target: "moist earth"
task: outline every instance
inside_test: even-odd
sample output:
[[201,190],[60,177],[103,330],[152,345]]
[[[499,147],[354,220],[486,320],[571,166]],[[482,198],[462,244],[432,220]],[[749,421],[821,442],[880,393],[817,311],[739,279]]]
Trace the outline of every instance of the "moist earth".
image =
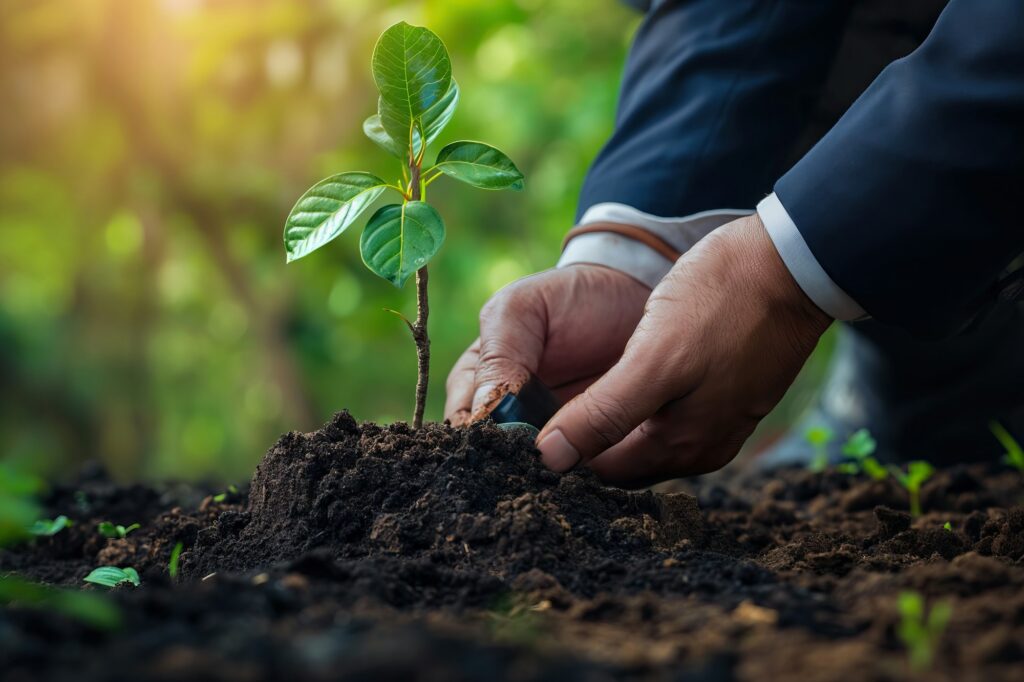
[[[266,453],[249,486],[222,496],[192,486],[116,486],[96,468],[50,493],[47,513],[68,515],[77,522],[57,535],[0,553],[0,571],[75,588],[98,565],[133,566],[142,576],[141,588],[115,588],[109,597],[122,609],[123,625],[116,631],[102,631],[71,618],[15,604],[0,611],[0,664],[4,680],[325,680],[329,679],[696,680],[900,680],[1024,680],[1024,476],[998,463],[943,468],[923,486],[923,517],[910,518],[906,494],[896,483],[834,472],[783,471],[768,477],[708,477],[635,493],[606,487],[585,469],[560,476],[543,468],[528,434],[483,423],[467,428],[360,425],[344,411],[316,433],[285,435]],[[907,589],[951,604],[954,613],[929,671],[914,674],[898,635],[897,597]],[[143,525],[125,539],[106,539],[94,531],[98,521]],[[177,580],[167,576],[168,555],[179,541],[184,547]]]

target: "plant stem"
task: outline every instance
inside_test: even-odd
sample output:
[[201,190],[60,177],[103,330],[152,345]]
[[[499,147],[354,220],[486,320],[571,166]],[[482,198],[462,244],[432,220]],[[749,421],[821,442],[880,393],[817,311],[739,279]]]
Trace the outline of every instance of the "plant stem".
[[[428,290],[428,271],[426,265],[416,272],[417,302],[417,315],[411,329],[417,352],[417,367],[418,371],[413,426],[414,430],[422,427],[429,381],[430,343],[427,327],[429,313]],[[420,201],[422,196],[421,166],[414,160],[410,165],[410,197],[412,201]]]

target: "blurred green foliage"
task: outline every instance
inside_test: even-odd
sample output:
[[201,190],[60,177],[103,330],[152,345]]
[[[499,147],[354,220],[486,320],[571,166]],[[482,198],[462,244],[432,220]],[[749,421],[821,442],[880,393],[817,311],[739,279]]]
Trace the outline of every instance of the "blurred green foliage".
[[386,421],[411,417],[416,357],[406,327],[383,307],[413,313],[412,289],[400,290],[365,272],[355,247],[356,229],[317,255],[286,267],[281,245],[283,221],[295,199],[318,178],[344,169],[392,173],[391,165],[360,132],[363,119],[375,111],[376,95],[368,68],[373,43],[382,30],[399,19],[430,27],[446,41],[467,97],[442,140],[487,139],[508,153],[529,178],[521,196],[463,192],[439,182],[430,199],[444,215],[451,237],[435,261],[431,276],[433,375],[427,418],[440,419],[446,370],[476,334],[476,312],[493,291],[523,275],[551,266],[574,215],[577,192],[587,165],[611,130],[620,70],[638,15],[613,0],[423,0],[5,0],[0,6],[0,429],[0,454],[50,477],[97,457],[119,478],[245,478],[278,433],[314,428],[336,410],[348,407],[357,418]]

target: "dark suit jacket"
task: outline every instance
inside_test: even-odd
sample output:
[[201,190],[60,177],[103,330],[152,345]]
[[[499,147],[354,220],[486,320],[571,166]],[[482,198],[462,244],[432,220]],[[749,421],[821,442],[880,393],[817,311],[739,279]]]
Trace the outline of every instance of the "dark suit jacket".
[[998,277],[1024,246],[1024,140],[1024,0],[951,0],[920,48],[888,66],[823,139],[790,169],[785,167],[787,156],[802,130],[830,66],[851,9],[851,0],[652,0],[627,62],[614,134],[594,162],[581,192],[580,213],[597,202],[620,202],[657,215],[678,216],[714,208],[750,208],[774,189],[826,273],[877,320],[929,335],[948,334],[960,328],[994,296]]

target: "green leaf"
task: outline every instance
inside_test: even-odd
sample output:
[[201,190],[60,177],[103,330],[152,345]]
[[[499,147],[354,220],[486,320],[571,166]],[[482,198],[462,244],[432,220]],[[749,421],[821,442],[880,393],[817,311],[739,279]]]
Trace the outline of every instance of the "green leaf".
[[371,271],[398,287],[402,287],[407,279],[430,260],[442,246],[445,236],[445,227],[440,215],[430,205],[423,202],[410,202],[385,206],[372,216],[361,236],[360,248],[363,261]]
[[998,421],[992,421],[989,425],[990,430],[1000,443],[1005,449],[1004,461],[1008,464],[1024,472],[1024,449],[1009,432]]
[[399,149],[408,149],[413,129],[420,125],[419,119],[448,93],[452,80],[451,61],[443,42],[430,30],[401,22],[386,30],[376,44],[372,59],[373,78],[381,94],[378,112],[382,126]]
[[128,583],[138,587],[141,583],[139,576],[136,570],[130,567],[122,568],[111,566],[105,566],[94,569],[88,576],[84,577],[84,581],[106,587],[111,588]]
[[137,522],[126,527],[122,525],[116,525],[111,522],[102,522],[97,525],[97,530],[103,537],[122,539],[132,532],[141,527]]
[[877,442],[871,435],[869,430],[862,428],[853,433],[844,444],[841,451],[844,455],[860,459],[864,458],[874,453],[877,447]]
[[461,181],[479,188],[493,190],[512,189],[517,191],[523,189],[523,175],[507,155],[493,147],[479,142],[461,141],[447,145],[439,152],[436,164],[433,168]]
[[183,548],[183,542],[178,542],[173,548],[169,559],[168,568],[168,573],[171,578],[176,579],[179,573],[179,566],[180,558]]
[[817,447],[827,445],[832,439],[834,434],[828,427],[820,426],[816,426],[808,429],[805,433],[805,438],[809,444]]
[[288,262],[298,259],[321,247],[341,234],[386,188],[386,183],[375,175],[362,172],[350,172],[334,175],[319,182],[307,191],[297,202],[286,220],[284,239]]
[[[458,105],[460,94],[457,82],[452,80],[449,90],[442,99],[421,116],[420,125],[413,128],[413,145],[414,153],[418,154],[421,150],[421,127],[426,137],[426,142],[428,146],[433,143],[453,117]],[[363,125],[363,129],[367,137],[394,156],[400,159],[406,160],[408,148],[400,146],[385,130],[379,113],[367,118]]]
[[54,535],[63,529],[71,526],[72,522],[65,515],[61,515],[53,519],[44,519],[36,520],[28,529],[29,534],[38,537],[49,537]]

